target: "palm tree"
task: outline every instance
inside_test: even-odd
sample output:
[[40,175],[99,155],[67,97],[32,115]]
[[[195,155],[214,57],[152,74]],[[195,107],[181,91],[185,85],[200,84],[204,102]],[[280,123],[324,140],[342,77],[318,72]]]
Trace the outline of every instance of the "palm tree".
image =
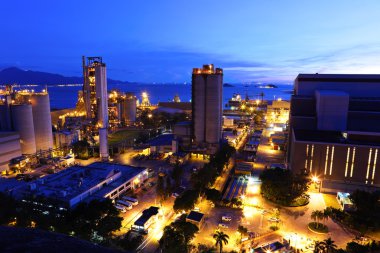
[[314,248],[313,253],[326,253],[327,248],[325,242],[317,241],[316,240]]
[[322,211],[318,210],[314,210],[311,215],[311,217],[316,223],[316,228],[320,227],[319,226],[319,222],[324,216]]
[[329,211],[325,209],[323,212],[323,219],[326,223],[327,222],[329,217],[330,213]]
[[213,236],[214,240],[215,238],[215,245],[220,247],[220,253],[222,253],[223,245],[224,244],[228,244],[228,242],[229,236],[223,232],[221,231],[216,231],[214,235]]
[[327,253],[329,253],[334,252],[337,248],[337,246],[331,238],[329,237],[328,239],[324,240],[324,244],[325,244],[327,249]]

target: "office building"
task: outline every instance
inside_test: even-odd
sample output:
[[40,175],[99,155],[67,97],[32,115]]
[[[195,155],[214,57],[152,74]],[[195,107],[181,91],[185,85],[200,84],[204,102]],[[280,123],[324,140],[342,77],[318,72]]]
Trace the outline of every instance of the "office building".
[[219,68],[215,68],[211,63],[210,65],[204,65],[203,68],[194,68],[192,75],[192,117],[193,125],[192,134],[193,144],[198,147],[205,148],[207,153],[215,153],[218,149],[221,138],[222,126],[222,104],[223,70]]
[[288,152],[288,165],[295,172],[307,171],[311,176],[317,177],[320,181],[320,187],[322,191],[331,192],[336,192],[340,191],[349,192],[359,188],[368,190],[372,190],[380,186],[379,152],[380,148],[380,75],[337,75],[315,74],[299,74],[295,81],[294,94],[291,99],[290,126],[290,138]]

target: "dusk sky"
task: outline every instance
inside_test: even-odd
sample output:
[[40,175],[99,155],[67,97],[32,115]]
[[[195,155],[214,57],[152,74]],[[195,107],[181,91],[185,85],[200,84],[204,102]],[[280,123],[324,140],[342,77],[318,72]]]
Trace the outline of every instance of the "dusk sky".
[[268,0],[264,1],[248,0],[243,1],[217,0],[167,1],[169,0],[121,1],[67,1],[37,0],[31,1],[3,0],[0,6],[1,35],[0,44],[0,69],[11,66],[72,76],[81,76],[81,56],[102,56],[108,67],[108,76],[114,79],[143,82],[190,82],[192,67],[199,67],[205,63],[213,63],[225,70],[224,81],[229,82],[272,82],[291,83],[298,73],[380,73],[380,1],[320,0],[316,1],[294,0]]

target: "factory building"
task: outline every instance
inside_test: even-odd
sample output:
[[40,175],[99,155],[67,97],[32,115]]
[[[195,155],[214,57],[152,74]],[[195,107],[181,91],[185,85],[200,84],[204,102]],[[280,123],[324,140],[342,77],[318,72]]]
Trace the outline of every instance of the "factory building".
[[9,161],[14,158],[16,157],[20,157],[22,153],[21,152],[20,139],[20,135],[16,132],[0,132],[0,175],[9,169]]
[[12,195],[19,199],[23,199],[33,195],[43,196],[54,203],[58,203],[60,207],[71,208],[84,201],[89,201],[93,199],[99,199],[108,198],[113,199],[117,197],[121,194],[129,190],[138,188],[144,180],[148,178],[148,169],[141,167],[135,167],[127,165],[116,164],[104,162],[98,162],[85,166],[80,166],[76,165],[68,168],[57,173],[46,176],[38,180],[17,188],[13,190]]
[[0,126],[0,131],[14,131],[18,133],[20,137],[21,149],[22,154],[33,154],[39,151],[49,150],[53,148],[53,140],[49,96],[49,95],[46,89],[39,93],[32,91],[25,90],[19,91],[13,91],[12,87],[8,86],[6,90],[0,94],[2,98],[0,101],[0,117],[1,121]]
[[206,152],[211,154],[217,151],[221,139],[222,125],[222,104],[223,70],[219,68],[215,68],[211,63],[210,65],[204,65],[203,68],[194,68],[192,76],[192,100],[193,144],[200,148],[206,148]]
[[83,66],[84,83],[83,88],[83,94],[84,102],[86,110],[86,115],[87,119],[91,120],[96,125],[99,130],[99,151],[101,159],[106,160],[109,158],[108,141],[107,137],[108,135],[108,127],[109,123],[108,116],[108,97],[107,86],[106,65],[102,61],[102,57],[87,57],[87,63],[86,61],[86,57],[83,56],[82,60]]
[[356,189],[372,190],[380,187],[380,170],[379,165],[380,153],[380,75],[337,75],[315,74],[299,74],[295,81],[294,94],[291,99],[290,124],[290,138],[288,152],[288,165],[295,172],[307,171],[311,176],[319,178],[321,191],[330,192],[350,192]]

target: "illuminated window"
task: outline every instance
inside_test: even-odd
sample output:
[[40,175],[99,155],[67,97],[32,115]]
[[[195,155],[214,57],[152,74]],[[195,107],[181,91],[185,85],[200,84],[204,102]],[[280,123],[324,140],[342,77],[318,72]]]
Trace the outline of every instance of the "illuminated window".
[[308,157],[309,153],[308,155],[309,151],[309,144],[307,144],[306,148],[306,152],[305,167],[305,171],[307,169],[308,165]]
[[329,146],[327,146],[326,151],[325,165],[324,174],[325,176],[327,174],[327,170],[328,160],[329,150]]
[[313,143],[311,150],[310,166],[310,172],[312,172],[313,157],[314,149],[314,145]]
[[378,149],[376,149],[375,152],[373,167],[372,176],[372,180],[371,184],[373,184],[375,175],[376,168],[376,164],[377,160]]
[[356,147],[354,147],[353,150],[352,161],[351,166],[350,177],[352,177],[353,176],[354,166],[355,159]]
[[348,171],[349,162],[350,154],[350,147],[348,147],[347,152],[346,162],[345,173],[345,177],[347,177]]
[[369,175],[370,169],[371,160],[372,152],[372,148],[370,148],[369,153],[368,161],[367,166],[366,181],[366,185],[368,182]]
[[332,175],[333,159],[334,159],[334,151],[335,147],[333,145],[332,149],[330,161],[330,166],[329,175]]

